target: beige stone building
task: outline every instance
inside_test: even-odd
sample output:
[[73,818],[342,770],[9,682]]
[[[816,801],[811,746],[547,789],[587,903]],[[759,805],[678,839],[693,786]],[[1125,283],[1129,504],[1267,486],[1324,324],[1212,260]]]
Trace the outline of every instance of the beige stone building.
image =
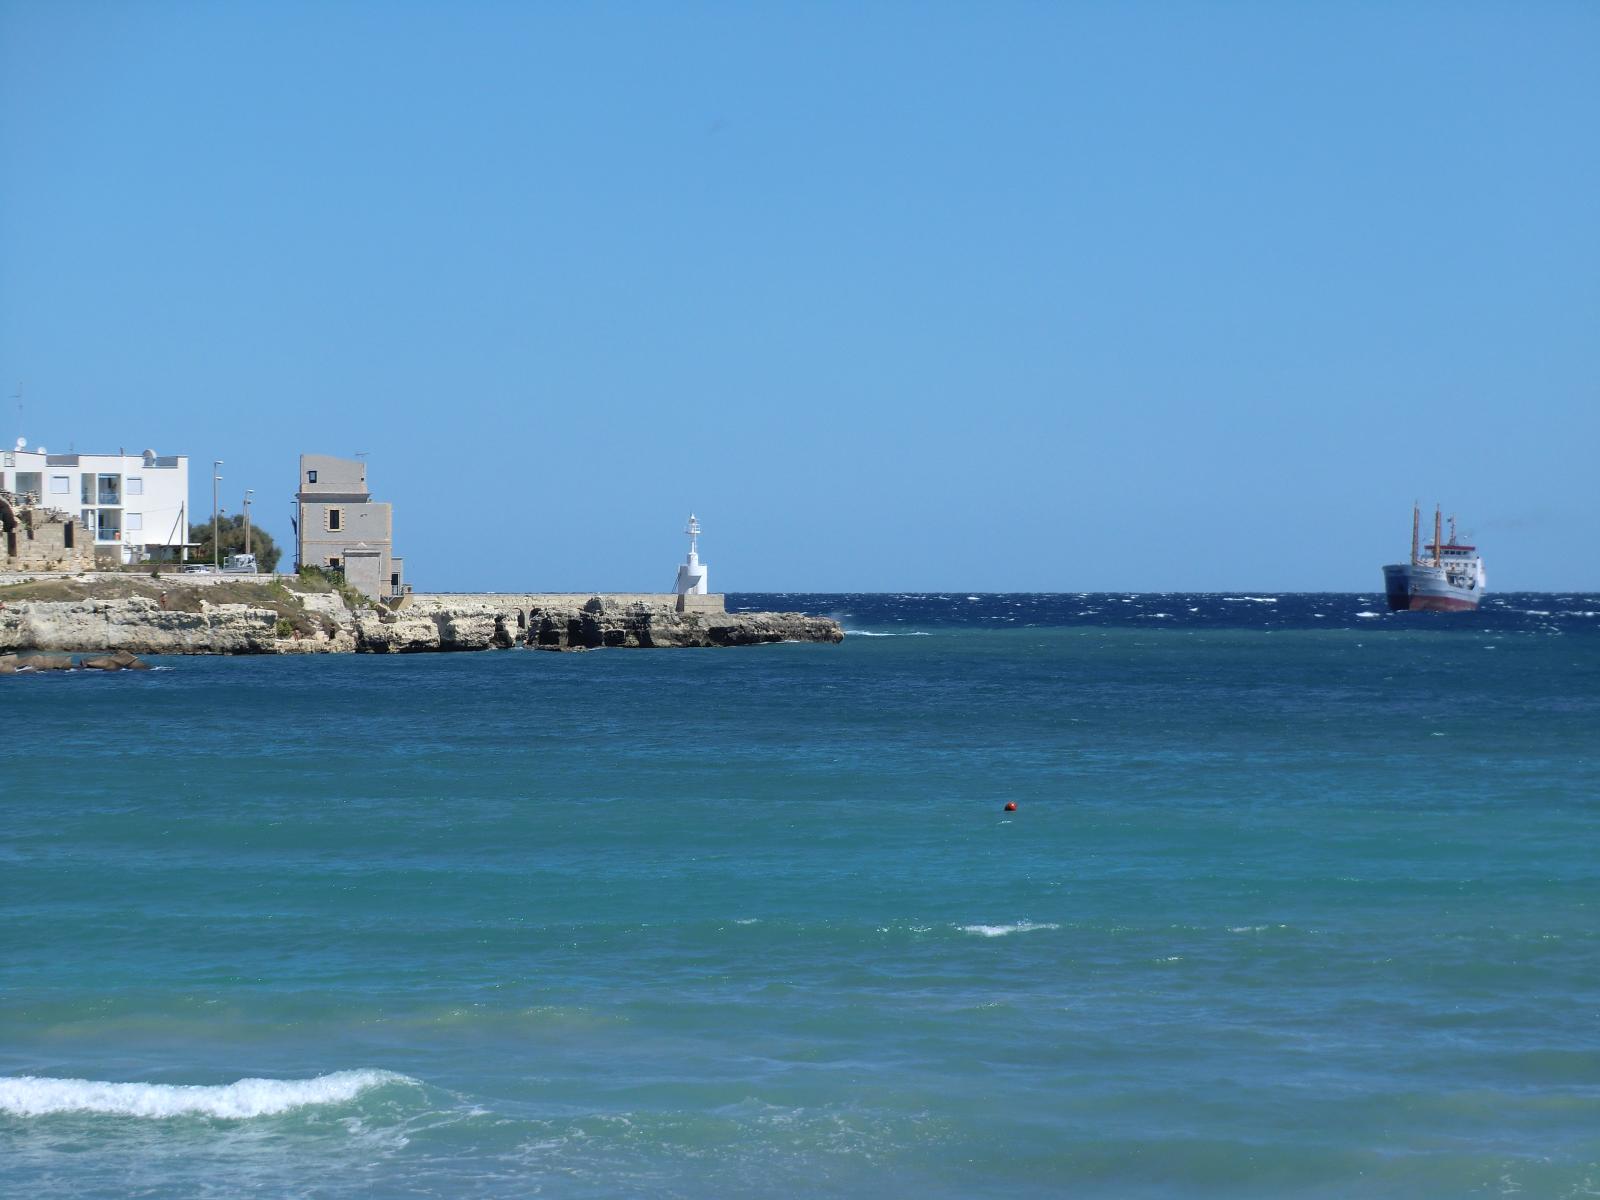
[[392,505],[374,501],[368,488],[365,461],[305,453],[300,458],[299,486],[296,495],[296,564],[340,571],[349,584],[373,599],[397,596],[405,592],[403,559],[393,554]]
[[93,569],[96,565],[96,546],[92,535],[70,513],[26,502],[10,491],[0,490],[0,536],[4,539],[0,571],[62,571],[75,572]]

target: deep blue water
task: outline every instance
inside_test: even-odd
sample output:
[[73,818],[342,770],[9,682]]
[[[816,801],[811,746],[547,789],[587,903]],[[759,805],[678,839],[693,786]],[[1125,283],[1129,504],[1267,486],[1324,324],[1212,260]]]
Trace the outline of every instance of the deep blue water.
[[1600,1191],[1600,596],[1496,596],[1477,615],[1385,614],[1381,595],[1297,596],[741,596],[734,605],[834,613],[854,633],[839,647],[161,661],[151,674],[0,677],[0,1192],[26,1196],[589,1197],[609,1196],[1560,1197]]

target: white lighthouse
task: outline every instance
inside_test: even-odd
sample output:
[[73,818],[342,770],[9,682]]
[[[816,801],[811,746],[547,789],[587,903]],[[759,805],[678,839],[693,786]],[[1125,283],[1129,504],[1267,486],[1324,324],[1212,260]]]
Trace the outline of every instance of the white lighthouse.
[[685,532],[690,537],[690,545],[686,562],[678,565],[674,592],[679,596],[692,595],[704,595],[708,593],[707,578],[707,568],[701,563],[697,551],[697,541],[701,528],[695,515],[691,513]]

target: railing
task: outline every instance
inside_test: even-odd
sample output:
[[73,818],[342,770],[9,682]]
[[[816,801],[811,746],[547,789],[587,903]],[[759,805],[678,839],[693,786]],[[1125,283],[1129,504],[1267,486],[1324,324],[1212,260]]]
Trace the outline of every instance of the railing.
[[97,503],[102,506],[120,506],[122,502],[120,494],[107,492],[99,492]]

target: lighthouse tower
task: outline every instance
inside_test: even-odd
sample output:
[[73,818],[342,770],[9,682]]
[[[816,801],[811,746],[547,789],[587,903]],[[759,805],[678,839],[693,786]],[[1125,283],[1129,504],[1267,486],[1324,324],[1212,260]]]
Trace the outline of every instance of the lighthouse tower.
[[678,566],[674,591],[678,596],[707,594],[707,568],[701,563],[697,551],[697,541],[701,528],[695,515],[691,514],[685,532],[690,538],[690,546],[686,562]]

